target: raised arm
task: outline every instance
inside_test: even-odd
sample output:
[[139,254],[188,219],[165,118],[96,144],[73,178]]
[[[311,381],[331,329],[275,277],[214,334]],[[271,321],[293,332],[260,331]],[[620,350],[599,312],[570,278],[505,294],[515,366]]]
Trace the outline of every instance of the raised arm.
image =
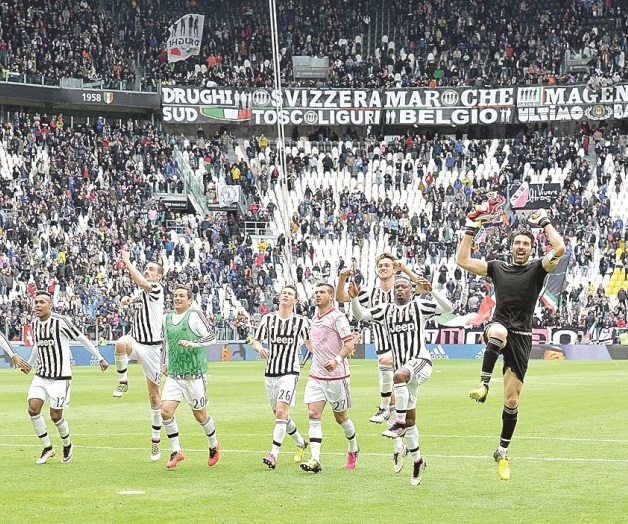
[[419,283],[422,278],[400,261],[396,260],[393,264],[395,271],[399,271],[405,274],[415,285],[415,294],[420,294],[426,291],[422,291],[422,284]]
[[370,310],[362,306],[359,301],[358,296],[360,291],[355,282],[352,282],[349,287],[348,294],[351,300],[351,304],[353,315],[359,320],[365,320],[367,321],[372,320],[372,316]]
[[348,302],[352,299],[347,292],[346,287],[346,282],[349,277],[353,275],[353,270],[349,268],[346,268],[340,271],[338,283],[336,289],[335,298],[338,303],[343,303]]
[[144,290],[148,292],[152,291],[152,284],[144,276],[135,266],[130,259],[130,252],[122,249],[121,254],[121,259],[125,265],[134,281],[139,286]]
[[458,248],[456,255],[456,262],[461,268],[478,275],[485,276],[487,273],[488,266],[486,262],[481,260],[472,258],[471,255],[471,249],[474,235],[476,231],[471,228],[467,228]]
[[561,257],[565,254],[566,250],[564,241],[562,237],[550,222],[547,212],[543,209],[540,209],[533,213],[528,219],[529,222],[542,228],[546,233],[551,244],[552,248],[545,256],[542,260],[542,264],[545,270],[549,272],[553,271],[557,266]]

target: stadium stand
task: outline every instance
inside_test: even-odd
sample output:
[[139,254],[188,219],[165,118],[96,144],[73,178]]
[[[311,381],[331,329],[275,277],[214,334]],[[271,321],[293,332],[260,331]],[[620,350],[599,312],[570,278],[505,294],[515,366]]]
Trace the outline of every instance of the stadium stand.
[[[452,260],[465,214],[491,190],[503,192],[520,181],[560,183],[563,191],[551,214],[569,241],[568,285],[558,317],[540,308],[539,321],[545,324],[612,325],[626,319],[627,226],[626,135],[604,125],[557,137],[546,129],[533,129],[508,140],[478,139],[409,133],[403,139],[361,138],[357,131],[305,139],[297,133],[288,146],[286,182],[280,181],[276,143],[260,135],[238,139],[226,129],[211,136],[167,136],[153,125],[97,119],[92,127],[70,128],[62,116],[18,111],[3,117],[0,159],[2,186],[0,257],[0,322],[14,338],[30,319],[29,295],[38,287],[49,287],[60,311],[72,311],[82,329],[113,337],[127,329],[128,318],[118,304],[131,285],[118,266],[116,251],[125,244],[139,261],[162,260],[166,269],[166,282],[191,281],[201,306],[214,316],[224,337],[244,336],[247,324],[274,307],[273,291],[296,275],[302,298],[310,297],[314,282],[333,277],[343,264],[361,267],[365,283],[373,283],[368,268],[375,254],[387,249],[424,272],[449,292],[461,314],[476,308],[486,291],[479,281],[470,282],[468,295]],[[570,83],[587,80],[592,90],[625,79],[628,20],[620,3],[561,0],[548,5],[527,1],[379,2],[326,0],[314,3],[279,3],[282,75],[286,85],[309,85],[311,80],[293,80],[292,57],[305,55],[329,58],[329,87],[490,86]],[[159,82],[194,85],[271,86],[272,75],[269,29],[265,5],[237,0],[212,2],[221,8],[205,12],[205,36],[200,57],[168,65],[163,47],[169,23],[190,10],[190,3],[177,0],[145,2],[122,0],[59,2],[23,0],[0,5],[0,60],[3,80],[69,86],[77,79],[84,86],[112,89],[154,89]],[[241,186],[249,211],[239,216],[174,214],[165,207],[160,196],[185,190],[179,158],[194,172],[206,191],[212,182]],[[506,257],[508,245],[497,230],[487,230],[476,255],[488,258]],[[287,240],[293,244],[292,260],[284,259]],[[506,232],[519,226],[514,218],[500,229]],[[202,12],[202,2],[191,9]]]
[[[530,1],[514,2],[507,0],[392,2],[378,3],[356,0],[346,2],[326,1],[307,3],[279,3],[278,10],[281,69],[285,85],[309,85],[312,81],[293,79],[293,56],[326,56],[331,72],[327,85],[332,87],[435,86],[542,84],[556,84],[587,80],[599,86],[626,78],[625,62],[628,22],[619,2],[583,2],[579,0],[562,0],[548,4]],[[273,78],[269,23],[265,3],[217,0],[204,10],[202,1],[194,6],[178,0],[147,2],[125,0],[61,2],[29,1],[4,3],[1,10],[0,60],[3,78],[54,85],[78,79],[84,85],[110,89],[156,89],[158,82],[197,85],[271,86]],[[169,24],[191,10],[205,15],[205,33],[199,58],[168,65],[164,47]]]

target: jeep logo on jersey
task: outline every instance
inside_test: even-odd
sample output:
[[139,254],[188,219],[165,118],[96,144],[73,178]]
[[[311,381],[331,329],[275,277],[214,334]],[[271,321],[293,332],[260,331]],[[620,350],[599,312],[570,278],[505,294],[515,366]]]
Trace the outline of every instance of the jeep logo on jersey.
[[414,323],[402,323],[391,326],[389,326],[389,332],[394,333],[401,333],[410,331],[414,331],[418,328],[417,327]]
[[114,94],[111,92],[104,92],[103,95],[103,100],[106,104],[110,104],[112,103],[114,98]]
[[293,342],[293,337],[283,336],[278,336],[274,338],[275,343],[284,344],[289,344]]

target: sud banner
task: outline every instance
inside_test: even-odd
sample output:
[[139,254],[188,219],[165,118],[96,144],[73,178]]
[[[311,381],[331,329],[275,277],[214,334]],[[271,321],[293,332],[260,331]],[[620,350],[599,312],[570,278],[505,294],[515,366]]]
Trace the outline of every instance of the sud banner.
[[[214,123],[227,122],[260,125],[274,125],[279,121],[287,125],[326,126],[342,125],[361,126],[377,125],[428,126],[504,125],[520,122],[536,122],[615,118],[620,119],[628,116],[628,83],[594,90],[585,85],[484,88],[349,89],[326,89],[290,88],[279,91],[270,89],[242,89],[223,87],[208,88],[185,86],[162,86],[162,109],[164,121],[176,123]],[[183,23],[184,27],[189,28],[189,23]]]
[[201,46],[204,24],[204,15],[196,14],[189,14],[181,17],[169,27],[170,36],[167,41],[168,62],[170,63],[184,60],[193,55],[199,55]]

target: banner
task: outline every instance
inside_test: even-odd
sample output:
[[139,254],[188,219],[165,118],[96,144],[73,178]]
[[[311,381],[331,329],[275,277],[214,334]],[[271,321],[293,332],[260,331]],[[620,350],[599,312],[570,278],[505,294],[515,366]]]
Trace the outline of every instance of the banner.
[[199,55],[201,46],[204,26],[204,15],[196,14],[189,14],[181,17],[169,27],[170,34],[166,46],[169,63],[185,60],[189,57],[195,55]]
[[566,273],[571,254],[566,255],[568,256],[563,256],[554,270],[546,276],[543,288],[541,292],[541,300],[545,306],[549,308],[554,313],[556,313],[559,305],[559,297],[562,292],[566,277]]
[[551,208],[552,204],[558,202],[561,190],[561,184],[547,183],[538,183],[530,184],[524,182],[519,185],[511,185],[509,190],[511,194],[510,202],[511,206],[514,210],[536,210],[541,208],[546,209]]
[[208,88],[181,86],[163,86],[162,91],[163,121],[195,124],[228,122],[261,125],[275,125],[279,121],[286,125],[328,126],[411,125],[428,126],[505,125],[519,123],[628,117],[628,84],[620,84],[595,90],[583,84],[566,86],[551,86],[480,88],[337,89],[292,88],[279,90],[267,89]]
[[385,115],[382,123],[389,125],[477,125],[510,124],[514,122],[515,96],[515,87],[495,88],[497,89],[457,88],[409,89],[384,90],[382,102]]
[[534,86],[517,88],[517,104],[516,117],[518,122],[523,123],[569,121],[591,120],[622,119],[628,117],[628,84],[622,84],[597,88],[584,84],[574,84],[566,86]]
[[250,90],[244,89],[220,88],[207,88],[176,86],[162,86],[162,120],[167,123],[214,123],[225,122],[236,123],[244,121],[248,123],[252,118]]

